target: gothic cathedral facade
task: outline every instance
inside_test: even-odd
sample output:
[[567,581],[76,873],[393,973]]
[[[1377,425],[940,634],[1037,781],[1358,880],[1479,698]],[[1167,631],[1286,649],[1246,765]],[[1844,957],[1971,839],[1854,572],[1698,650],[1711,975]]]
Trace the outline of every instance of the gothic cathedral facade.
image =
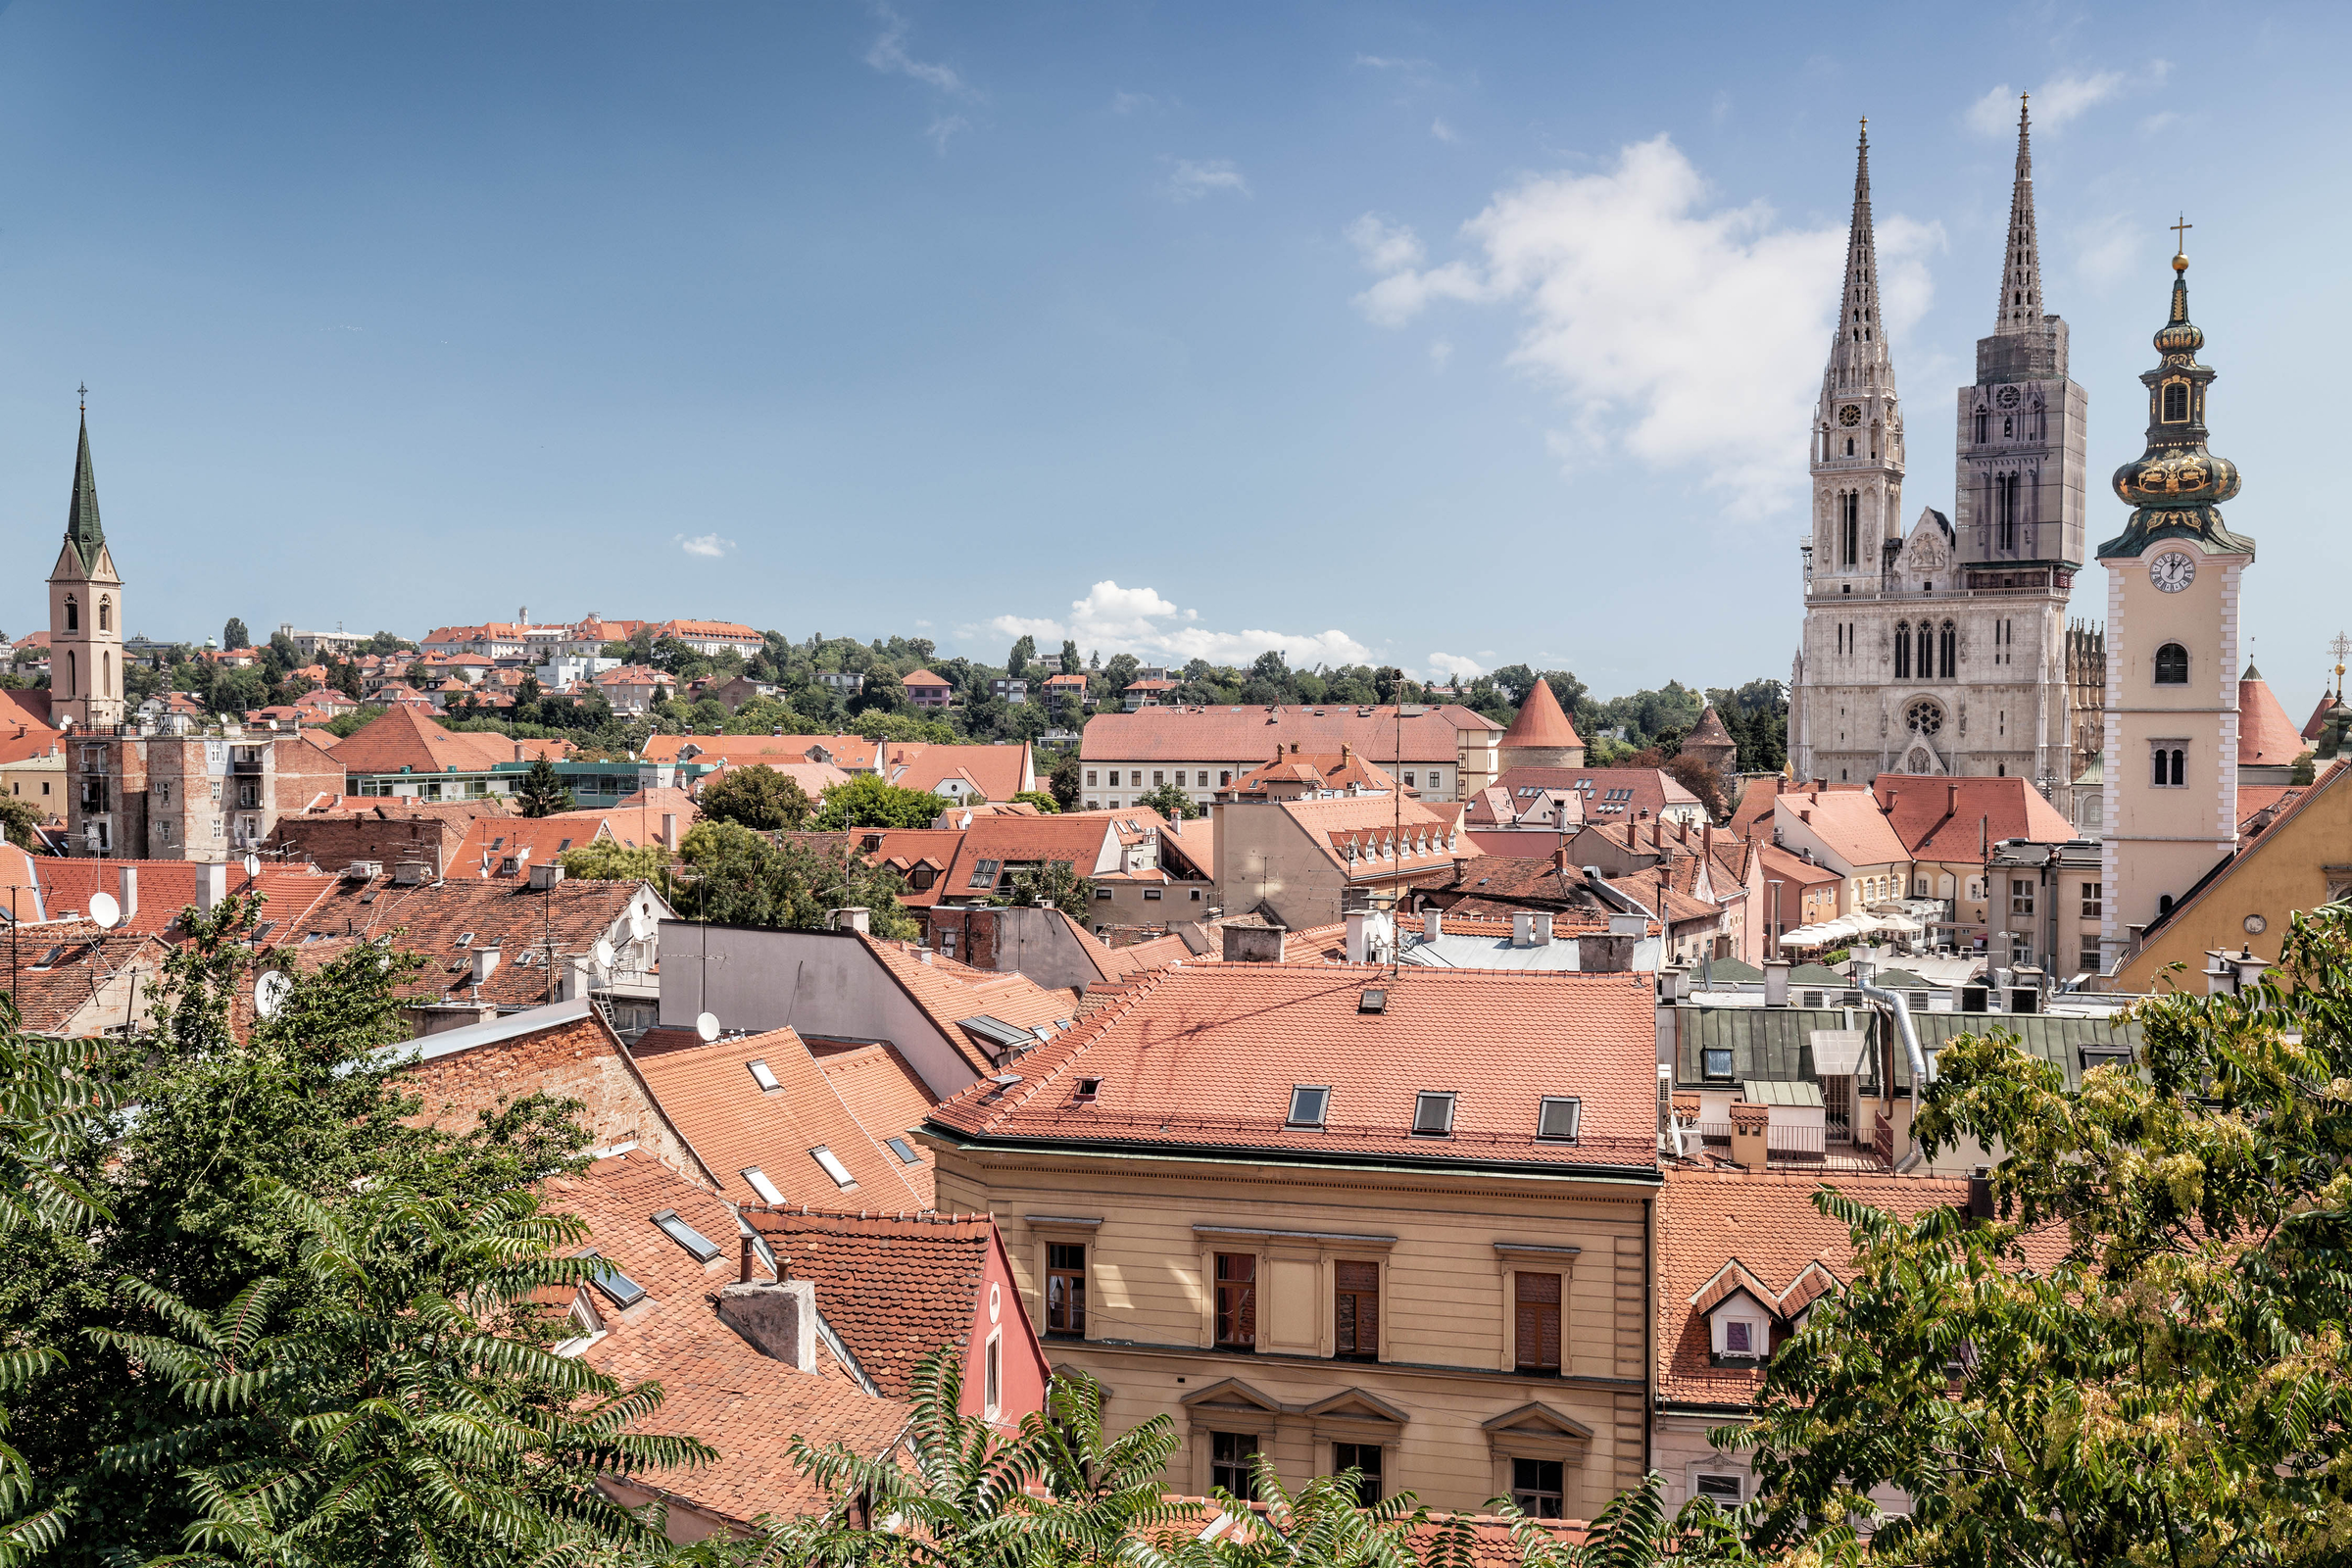
[[1813,424],[1813,526],[1804,550],[1805,632],[1792,667],[1789,748],[1795,777],[1864,785],[1882,773],[2025,776],[2073,817],[2073,785],[2096,756],[2094,733],[2076,722],[2073,698],[2087,643],[2069,629],[2065,608],[2085,550],[2085,391],[2069,377],[2067,324],[2042,309],[2028,123],[2021,109],[2015,182],[1995,330],[1977,344],[1975,383],[1958,389],[1954,514],[1924,508],[1906,529],[1902,520],[1903,422],[1881,310],[1870,199],[1867,131],[1861,140],[1840,313]]

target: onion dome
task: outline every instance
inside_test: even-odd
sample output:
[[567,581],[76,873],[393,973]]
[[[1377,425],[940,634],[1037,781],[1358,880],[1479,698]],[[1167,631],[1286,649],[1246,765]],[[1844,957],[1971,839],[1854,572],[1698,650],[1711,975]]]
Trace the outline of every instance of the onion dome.
[[2251,552],[2254,542],[2226,528],[2217,506],[2238,494],[2242,480],[2234,464],[2209,452],[2205,401],[2216,372],[2194,358],[2205,337],[2188,318],[2184,253],[2172,258],[2175,274],[2169,318],[2152,338],[2161,362],[2140,376],[2149,393],[2149,419],[2143,456],[2116,469],[2112,481],[2117,496],[2135,509],[2124,535],[2100,547],[2099,556],[2134,557],[2158,536],[2186,536],[2200,539],[2211,549]]

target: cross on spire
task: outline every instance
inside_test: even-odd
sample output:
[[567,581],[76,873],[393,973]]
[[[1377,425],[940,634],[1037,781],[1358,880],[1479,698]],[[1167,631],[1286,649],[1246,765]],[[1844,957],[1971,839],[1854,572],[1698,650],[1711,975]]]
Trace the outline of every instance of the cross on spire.
[[1826,376],[1830,395],[1875,390],[1892,393],[1893,379],[1880,313],[1880,295],[1870,190],[1866,119],[1861,122],[1849,241],[1838,323]]
[[2180,221],[2170,227],[2176,232],[2177,240],[2176,250],[2178,254],[2184,254],[2184,231],[2194,225],[2186,221],[2182,213]]

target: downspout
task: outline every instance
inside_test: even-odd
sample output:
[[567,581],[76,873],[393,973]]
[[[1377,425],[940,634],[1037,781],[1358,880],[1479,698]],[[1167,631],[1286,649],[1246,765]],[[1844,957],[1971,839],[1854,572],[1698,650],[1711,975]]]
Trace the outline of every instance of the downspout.
[[[1923,1082],[1930,1078],[1932,1070],[1927,1061],[1905,998],[1899,993],[1866,981],[1857,988],[1866,999],[1891,1013],[1911,1069],[1911,1090],[1912,1125],[1915,1130]],[[1913,1149],[1894,1166],[1895,1174],[1903,1174],[1925,1157],[1925,1152],[1913,1132]]]

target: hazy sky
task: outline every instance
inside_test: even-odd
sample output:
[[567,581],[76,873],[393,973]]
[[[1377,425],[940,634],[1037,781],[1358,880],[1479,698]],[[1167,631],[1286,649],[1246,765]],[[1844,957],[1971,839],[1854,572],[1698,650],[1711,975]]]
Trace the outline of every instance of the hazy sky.
[[1796,637],[1806,416],[1829,341],[1858,116],[1870,117],[1889,326],[1910,430],[1905,513],[1951,506],[1952,397],[1992,318],[2018,89],[2034,90],[2046,303],[2072,322],[2075,375],[2090,393],[2093,542],[2125,518],[2103,478],[2141,448],[2138,375],[2164,310],[2175,210],[2188,209],[2193,313],[2218,369],[2214,445],[2245,470],[2230,521],[2262,544],[2247,584],[2256,657],[2298,718],[2315,699],[2351,562],[2333,516],[2352,119],[2345,8],[2187,6],[1833,9],[1527,5],[75,5],[21,0],[0,12],[0,507],[21,546],[0,627],[33,625],[69,494],[75,384],[87,380],[101,495],[134,631],[201,639],[224,620],[404,630],[486,617],[714,616],[804,634],[917,634],[997,661],[1018,628],[1110,654],[1393,661],[1417,671],[1528,662],[1573,669],[1599,689],[1786,676]]

